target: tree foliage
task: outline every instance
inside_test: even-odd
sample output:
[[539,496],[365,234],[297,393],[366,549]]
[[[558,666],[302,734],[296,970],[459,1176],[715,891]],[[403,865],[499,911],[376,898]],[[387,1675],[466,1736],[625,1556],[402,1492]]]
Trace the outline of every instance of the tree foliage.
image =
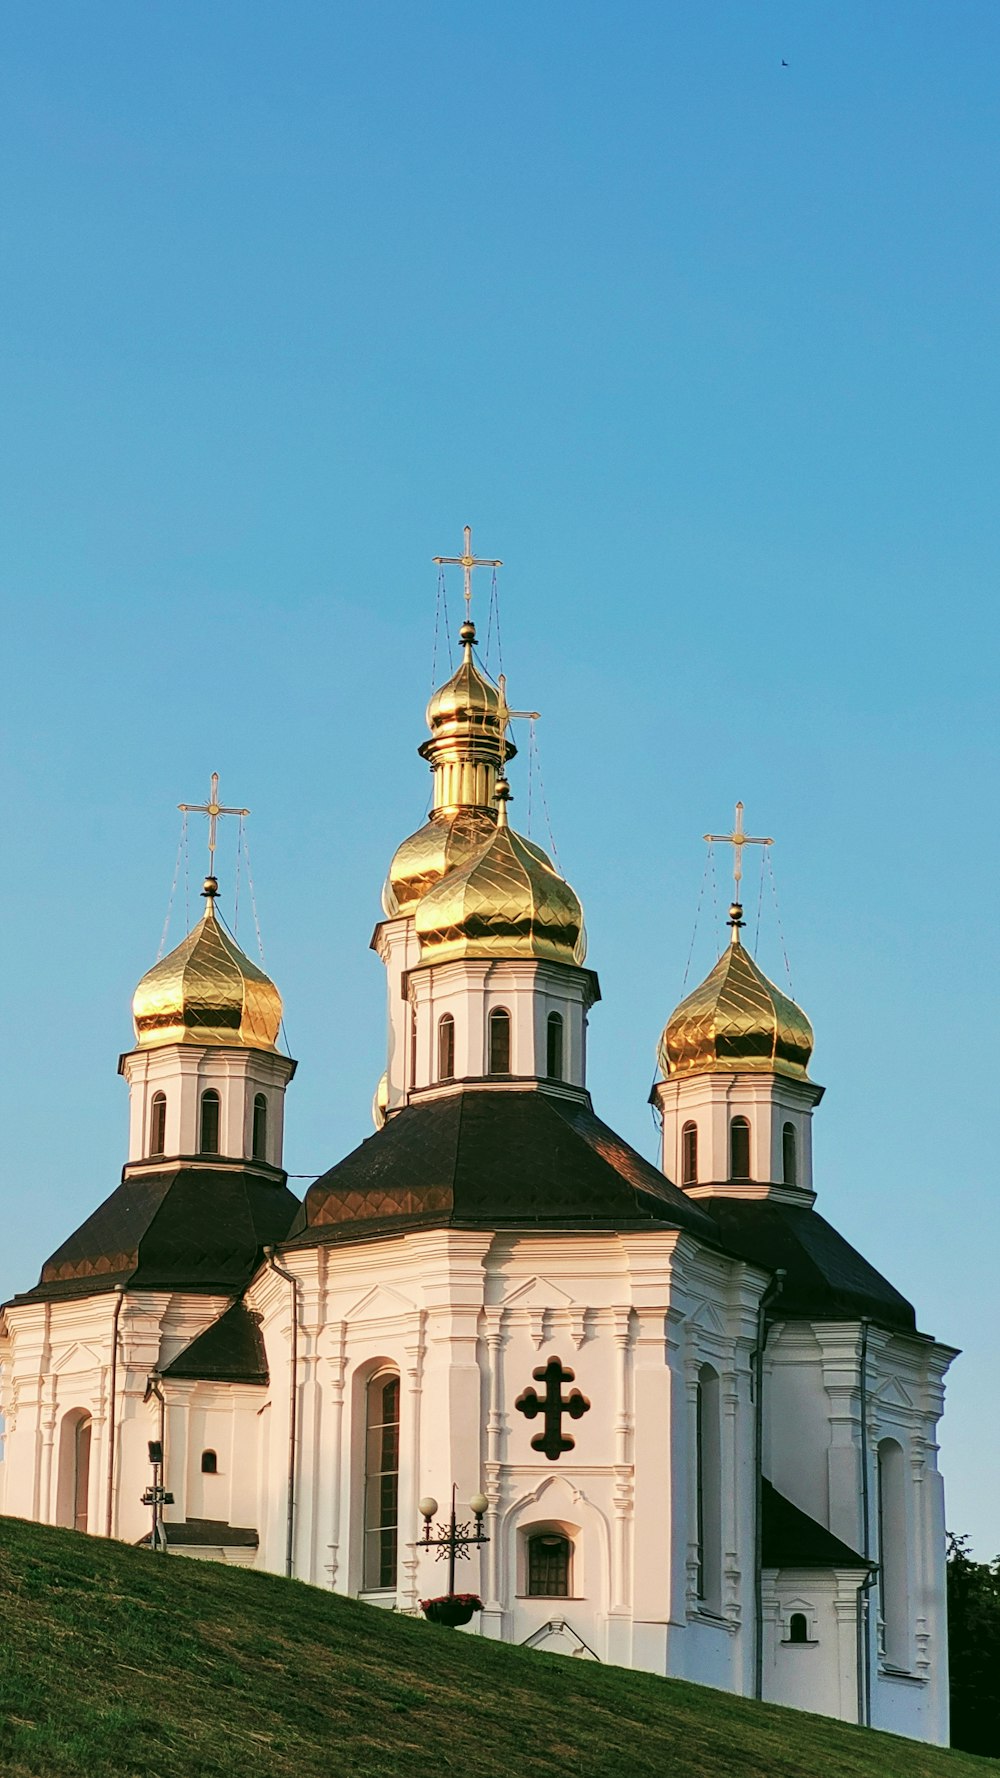
[[952,1746],[971,1753],[1000,1757],[1000,1555],[990,1563],[977,1562],[970,1557],[968,1537],[949,1534],[947,1572]]

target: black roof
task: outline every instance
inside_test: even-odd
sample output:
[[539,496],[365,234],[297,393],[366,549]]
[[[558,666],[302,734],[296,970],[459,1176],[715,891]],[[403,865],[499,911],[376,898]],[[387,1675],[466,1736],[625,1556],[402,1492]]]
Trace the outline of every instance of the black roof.
[[[182,1521],[172,1521],[164,1519],[161,1523],[167,1548],[219,1547],[257,1549],[260,1535],[255,1528],[230,1526],[227,1522],[201,1519],[189,1519]],[[151,1533],[147,1533],[139,1542],[139,1547],[148,1546],[151,1541]]]
[[777,1318],[820,1320],[856,1320],[866,1316],[888,1331],[916,1332],[915,1312],[911,1304],[813,1208],[774,1201],[713,1197],[700,1200],[714,1219],[725,1250],[771,1273],[783,1268],[786,1275],[774,1312]]
[[851,1567],[866,1570],[874,1565],[780,1493],[767,1479],[762,1478],[762,1557],[764,1566],[770,1568],[797,1567]]
[[234,1167],[173,1163],[155,1171],[126,1174],[119,1186],[46,1261],[36,1288],[15,1298],[16,1302],[91,1294],[117,1285],[232,1295],[242,1290],[256,1268],[264,1246],[283,1240],[299,1207],[281,1172],[250,1164]]
[[243,1302],[237,1301],[220,1317],[186,1346],[162,1371],[165,1378],[215,1381],[243,1384],[267,1385],[269,1379],[266,1352],[260,1329],[260,1317],[248,1310]]
[[290,1246],[368,1238],[375,1233],[403,1232],[414,1227],[463,1227],[564,1229],[662,1227],[686,1230],[715,1247],[720,1243],[711,1217],[594,1115],[589,1104],[534,1090],[467,1089],[403,1108],[374,1135],[312,1184],[287,1239]]

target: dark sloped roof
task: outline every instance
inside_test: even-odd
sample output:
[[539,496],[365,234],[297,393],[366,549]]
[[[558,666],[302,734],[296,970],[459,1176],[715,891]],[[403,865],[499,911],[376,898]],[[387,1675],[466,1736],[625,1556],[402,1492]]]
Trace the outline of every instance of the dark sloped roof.
[[124,1284],[134,1288],[180,1289],[233,1295],[243,1288],[256,1268],[263,1246],[280,1241],[287,1233],[299,1203],[276,1170],[173,1164],[155,1172],[129,1175],[44,1264],[38,1286],[14,1301],[78,1296]]
[[820,1320],[857,1320],[865,1315],[886,1329],[913,1333],[916,1329],[914,1307],[814,1209],[767,1200],[745,1200],[717,1197],[700,1200],[716,1222],[725,1249],[766,1270],[784,1269],[786,1276],[774,1314],[780,1318]]
[[229,1382],[243,1384],[266,1385],[269,1380],[266,1352],[260,1329],[260,1318],[248,1310],[243,1302],[237,1301],[220,1317],[186,1346],[163,1370],[162,1375],[167,1378]]
[[311,1186],[288,1238],[291,1245],[359,1239],[377,1233],[435,1226],[571,1228],[656,1226],[685,1229],[716,1247],[718,1239],[712,1219],[591,1112],[589,1105],[537,1091],[469,1089],[407,1107]]
[[[223,1547],[257,1549],[259,1542],[259,1532],[253,1527],[234,1527],[223,1521],[189,1519],[182,1521],[161,1521],[167,1548]],[[140,1547],[147,1546],[151,1540],[150,1532],[140,1540]]]
[[762,1478],[762,1557],[764,1566],[770,1568],[795,1567],[850,1567],[865,1569],[874,1565],[780,1493],[767,1479]]

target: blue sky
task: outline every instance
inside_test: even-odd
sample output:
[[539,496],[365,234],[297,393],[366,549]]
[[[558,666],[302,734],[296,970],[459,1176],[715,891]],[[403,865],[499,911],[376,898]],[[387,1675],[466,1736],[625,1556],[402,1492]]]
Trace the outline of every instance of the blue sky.
[[[437,553],[455,553],[467,521],[483,553],[501,556],[504,662],[515,704],[540,708],[539,753],[561,863],[583,899],[605,1000],[592,1018],[591,1087],[604,1117],[652,1155],[648,1095],[657,1033],[680,994],[704,864],[701,833],[726,826],[740,795],[751,831],[769,833],[794,989],[815,1022],[820,1208],[917,1303],[921,1326],[960,1347],[942,1439],[951,1524],[988,1556],[999,1548],[995,1161],[998,460],[998,16],[991,4],[520,4],[120,3],[8,9],[1,105],[3,424],[6,1015],[3,1294],[32,1283],[45,1256],[117,1182],[126,1138],[125,1088],[115,1075],[134,982],[155,957],[174,869],[181,800],[200,801],[215,768],[226,799],[246,803],[267,963],[281,986],[298,1074],[289,1096],[287,1165],[318,1172],[365,1135],[385,1037],[382,970],[367,948],[387,860],[426,807],[422,712],[431,681]],[[707,890],[691,978],[713,962],[726,896],[720,860],[719,914]],[[782,943],[767,895],[758,958],[782,982]],[[513,767],[514,821],[526,824],[526,749]],[[233,834],[219,845],[224,907],[232,919]],[[192,905],[203,856],[192,836]],[[183,933],[183,881],[170,940]]]

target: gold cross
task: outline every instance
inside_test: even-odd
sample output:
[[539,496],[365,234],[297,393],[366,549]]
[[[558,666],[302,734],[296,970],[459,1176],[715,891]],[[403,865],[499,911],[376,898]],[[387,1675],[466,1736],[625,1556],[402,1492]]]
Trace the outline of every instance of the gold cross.
[[250,809],[223,806],[218,802],[219,773],[211,774],[210,793],[209,801],[204,805],[194,805],[180,804],[177,808],[186,813],[190,812],[203,813],[208,817],[209,828],[208,837],[209,859],[209,875],[214,876],[214,854],[216,846],[217,819],[221,816],[235,815],[242,817],[249,815]]
[[772,838],[746,835],[743,830],[744,804],[739,800],[736,805],[734,829],[729,835],[713,834],[706,834],[702,837],[709,843],[717,842],[731,844],[734,849],[734,901],[738,903],[740,899],[740,884],[742,876],[742,849],[747,844],[757,844],[768,846],[774,843]]
[[463,567],[464,587],[464,596],[466,607],[466,622],[471,618],[472,573],[475,568],[482,566],[498,567],[503,565],[501,559],[476,558],[472,552],[472,529],[467,525],[464,529],[464,552],[461,557],[451,558],[438,556],[432,559],[436,565],[458,565]]
[[507,701],[507,674],[502,672],[497,682],[497,688],[500,694],[500,703],[497,713],[500,723],[500,777],[504,776],[504,768],[507,763],[507,726],[516,717],[523,717],[525,722],[537,722],[542,714],[540,710],[512,710]]

